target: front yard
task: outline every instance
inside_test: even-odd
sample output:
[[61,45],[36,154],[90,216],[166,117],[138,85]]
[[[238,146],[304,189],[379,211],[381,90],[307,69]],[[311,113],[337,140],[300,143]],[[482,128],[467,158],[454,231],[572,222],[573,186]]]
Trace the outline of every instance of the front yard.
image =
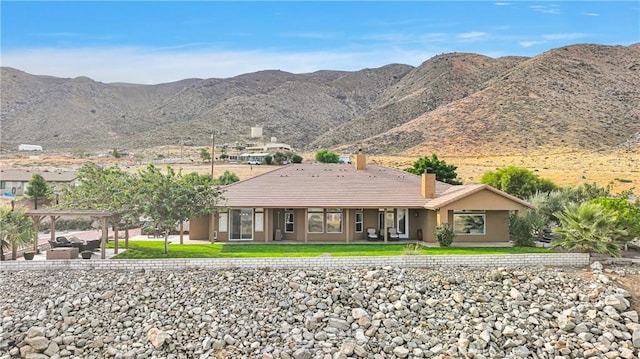
[[425,255],[475,255],[498,254],[547,253],[554,253],[548,249],[533,247],[466,247],[462,248],[452,247],[447,248],[439,247],[428,247],[420,246],[416,248],[415,244],[262,244],[169,244],[169,255],[163,254],[164,241],[129,241],[129,249],[117,255],[115,259],[144,259],[167,258],[250,258],[283,257],[313,257],[328,254],[332,256],[398,256],[406,254]]

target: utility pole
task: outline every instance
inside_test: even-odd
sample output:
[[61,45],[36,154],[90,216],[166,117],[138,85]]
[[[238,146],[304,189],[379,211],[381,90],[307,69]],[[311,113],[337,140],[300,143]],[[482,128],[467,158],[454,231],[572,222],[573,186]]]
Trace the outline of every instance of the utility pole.
[[217,130],[213,130],[211,134],[211,175],[213,179],[214,174],[214,170],[215,150],[215,134],[222,135],[226,133],[223,131]]

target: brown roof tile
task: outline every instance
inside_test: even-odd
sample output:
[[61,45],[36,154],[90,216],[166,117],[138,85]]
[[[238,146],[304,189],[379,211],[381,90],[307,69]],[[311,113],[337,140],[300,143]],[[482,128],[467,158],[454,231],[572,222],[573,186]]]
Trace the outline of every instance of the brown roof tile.
[[[357,171],[352,165],[338,164],[292,164],[225,187],[223,195],[226,200],[219,205],[234,207],[283,207],[290,208],[301,207],[348,208],[423,207],[427,201],[421,194],[421,177],[402,171],[380,166],[368,164],[366,170]],[[436,187],[436,196],[441,194],[452,186],[438,181]]]

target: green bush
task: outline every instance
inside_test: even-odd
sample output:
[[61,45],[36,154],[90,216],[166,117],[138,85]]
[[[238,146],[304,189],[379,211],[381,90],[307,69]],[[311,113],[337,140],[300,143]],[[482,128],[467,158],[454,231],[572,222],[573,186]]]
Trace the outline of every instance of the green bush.
[[455,238],[455,233],[451,224],[446,223],[436,227],[436,237],[441,247],[449,247],[452,243]]

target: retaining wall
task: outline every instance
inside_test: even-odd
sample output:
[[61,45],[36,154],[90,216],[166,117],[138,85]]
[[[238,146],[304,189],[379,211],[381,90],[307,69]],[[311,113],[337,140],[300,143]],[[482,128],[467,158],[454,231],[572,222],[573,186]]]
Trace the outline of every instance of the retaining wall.
[[120,270],[125,271],[148,270],[178,270],[198,268],[205,269],[244,268],[348,268],[389,266],[411,268],[451,266],[472,267],[558,266],[581,267],[590,265],[589,254],[585,253],[556,253],[552,254],[527,254],[481,255],[430,256],[416,255],[365,257],[336,257],[324,256],[305,258],[288,257],[284,258],[245,258],[203,259],[159,259],[137,260],[84,260],[80,259],[66,260],[26,261],[8,261],[0,262],[0,271],[43,270]]

